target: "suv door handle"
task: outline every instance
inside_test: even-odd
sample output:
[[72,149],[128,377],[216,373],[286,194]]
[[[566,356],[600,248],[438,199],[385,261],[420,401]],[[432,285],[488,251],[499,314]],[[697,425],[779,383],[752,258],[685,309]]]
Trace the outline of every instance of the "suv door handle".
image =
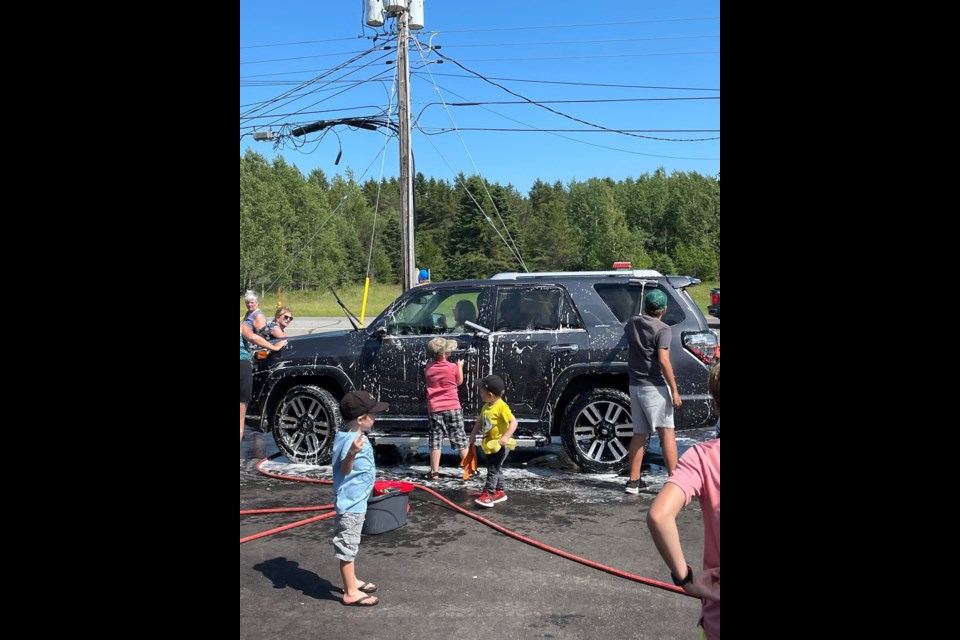
[[469,347],[469,348],[461,350],[456,350],[455,353],[462,353],[466,355],[475,355],[479,352],[478,351],[477,349],[473,347]]
[[549,350],[553,352],[578,352],[580,346],[576,344],[558,344],[550,347]]

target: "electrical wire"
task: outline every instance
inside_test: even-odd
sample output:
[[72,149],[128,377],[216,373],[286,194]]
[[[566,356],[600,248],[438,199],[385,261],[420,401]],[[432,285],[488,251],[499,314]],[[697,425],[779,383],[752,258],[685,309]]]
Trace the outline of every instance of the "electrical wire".
[[[317,87],[317,88],[299,95],[294,95],[287,100],[283,106],[289,105],[308,96],[318,93],[324,89],[324,87]],[[305,106],[303,109],[308,109],[331,99],[348,91],[355,87],[347,87],[322,99]],[[340,76],[338,79],[342,79],[381,60],[389,54],[384,55]],[[271,113],[276,109],[268,111]],[[279,104],[276,108],[279,108]]]
[[[266,291],[272,290],[280,279],[289,269],[299,255],[310,245],[320,232],[349,198],[350,192],[342,196],[337,206],[317,228],[313,234],[290,259],[287,267],[281,270],[275,279],[269,286],[264,289]],[[356,181],[354,183],[359,184],[379,156],[385,152],[386,144],[378,153]]]
[[716,35],[682,36],[674,36],[639,38],[600,39],[594,40],[550,41],[530,41],[499,43],[471,43],[467,44],[451,43],[441,45],[445,48],[460,48],[526,46],[544,46],[594,44],[661,41],[707,39],[720,39],[720,34]]
[[[465,190],[483,214],[488,221],[515,256],[525,272],[529,271],[520,253],[519,248],[511,235],[507,226],[502,217],[494,199],[490,193],[479,169],[465,142],[458,132],[458,136],[480,179],[481,184],[494,209],[501,224],[509,239],[509,244],[502,236],[496,226],[473,196],[469,189],[464,185]],[[446,104],[437,82],[433,82],[433,86],[445,108]],[[424,62],[423,48],[418,40],[414,39],[419,54]],[[457,125],[450,111],[446,109],[449,118],[455,129]],[[431,140],[431,144],[436,150],[436,145],[433,145]],[[427,74],[431,73],[428,67]]]
[[[377,220],[379,208],[379,202],[382,189],[386,156],[385,149],[391,137],[386,137],[384,143],[384,150],[381,161],[381,172],[377,187],[377,195],[375,203],[367,267],[366,270],[366,277],[369,278],[371,274],[372,260],[373,253]],[[399,73],[398,68],[394,74],[394,78],[388,98],[388,103],[387,112],[388,118],[392,120],[393,106],[393,99],[396,94],[398,83],[398,75]],[[366,321],[362,317],[361,321]],[[397,132],[399,128],[397,125]]]
[[565,113],[530,99],[496,82],[489,80],[481,74],[470,69],[459,62],[437,51],[438,56],[454,64],[464,70],[486,81],[490,84],[528,103],[536,106],[567,119],[592,127],[603,130],[620,133],[623,135],[644,139],[656,140],[657,138],[640,134],[632,133],[614,129],[593,123],[588,121]]
[[[705,17],[657,19],[633,21],[625,21],[594,23],[587,23],[514,27],[489,28],[477,29],[444,30],[442,33],[469,33],[503,31],[542,30],[551,30],[567,28],[594,27],[601,27],[631,25],[665,23],[692,22],[700,21],[719,20],[721,16],[709,16]],[[441,33],[432,31],[420,31],[420,33]]]
[[376,49],[371,49],[366,52],[355,57],[332,69],[301,84],[300,86],[290,90],[274,98],[255,108],[240,114],[241,121],[246,117],[282,100],[294,95],[301,89],[305,88],[315,83],[329,75],[359,60],[373,52]]
[[[556,137],[583,145],[634,155],[649,157],[668,159],[677,159],[701,161],[711,161],[720,160],[718,158],[679,157],[646,153],[599,144],[586,141],[557,133],[553,133],[548,130],[541,130],[544,132]],[[486,107],[481,106],[481,108],[504,119],[523,125],[532,131],[542,131],[538,128],[523,121],[502,114]],[[465,100],[467,99],[462,96],[448,89],[447,88],[446,92]],[[608,130],[610,131],[598,130],[594,131],[598,133],[619,133],[620,131]],[[428,136],[437,134],[429,134],[421,129]],[[429,141],[429,137],[425,138]]]

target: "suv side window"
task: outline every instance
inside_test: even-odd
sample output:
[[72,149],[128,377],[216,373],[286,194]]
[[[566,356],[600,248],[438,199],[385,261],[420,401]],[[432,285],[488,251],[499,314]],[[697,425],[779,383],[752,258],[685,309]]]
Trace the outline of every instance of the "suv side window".
[[476,322],[477,318],[477,301],[480,294],[480,290],[460,290],[438,291],[425,290],[414,293],[401,305],[385,317],[385,325],[388,335],[418,335],[464,333],[469,331],[463,323],[468,320]]
[[498,290],[497,311],[497,322],[494,330],[507,332],[512,331],[555,331],[559,329],[583,328],[572,305],[567,298],[562,289],[555,287],[505,287]]
[[[641,288],[637,286],[631,286],[626,283],[601,283],[593,286],[597,292],[621,323],[625,323],[629,318],[640,310],[640,298]],[[686,317],[680,304],[676,302],[674,297],[662,286],[656,287],[665,293],[669,300],[667,311],[661,319],[668,327],[681,323]],[[650,291],[649,287],[643,291]]]

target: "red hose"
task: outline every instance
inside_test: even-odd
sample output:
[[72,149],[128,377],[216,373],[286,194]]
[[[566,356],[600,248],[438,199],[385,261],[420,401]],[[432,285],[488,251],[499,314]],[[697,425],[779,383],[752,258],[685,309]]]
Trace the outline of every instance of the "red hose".
[[290,512],[313,511],[332,509],[336,506],[332,503],[330,504],[317,506],[303,507],[279,508],[248,510],[241,510],[239,515],[252,515],[272,513],[285,513]]
[[337,514],[332,510],[331,512],[293,523],[274,529],[251,535],[245,538],[240,538],[240,544],[241,544],[274,534],[317,521],[329,518]]
[[[690,597],[697,598],[679,587],[610,567],[553,547],[517,533],[463,508],[428,487],[415,483],[410,483],[416,488],[431,494],[453,509],[516,540],[567,559],[621,578]],[[259,533],[240,540],[241,544],[279,532],[333,516],[335,512],[325,514]],[[266,476],[278,479],[327,484],[332,484],[331,480],[311,479],[272,473],[262,470],[262,464],[272,458],[281,455],[277,453],[262,459],[256,464],[256,469]],[[285,509],[272,509],[241,511],[241,515],[253,513],[275,513],[287,511],[300,511],[326,509],[333,509],[334,504],[315,507],[305,507]]]

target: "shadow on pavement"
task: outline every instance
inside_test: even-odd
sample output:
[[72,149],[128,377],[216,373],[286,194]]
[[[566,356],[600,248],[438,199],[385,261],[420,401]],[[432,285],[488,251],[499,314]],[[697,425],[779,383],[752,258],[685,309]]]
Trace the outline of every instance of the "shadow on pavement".
[[253,569],[260,572],[267,578],[271,580],[275,589],[294,589],[301,592],[306,596],[319,600],[340,600],[341,589],[315,573],[301,568],[298,562],[289,560],[284,557],[277,557],[254,565]]

